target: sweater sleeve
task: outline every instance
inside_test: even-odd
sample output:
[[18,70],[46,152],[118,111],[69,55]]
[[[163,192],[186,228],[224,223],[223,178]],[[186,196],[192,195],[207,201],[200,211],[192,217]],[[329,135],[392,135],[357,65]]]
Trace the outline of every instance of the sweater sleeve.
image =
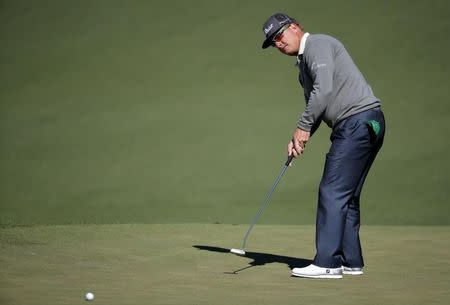
[[321,117],[330,101],[330,97],[333,90],[333,72],[334,68],[333,51],[331,44],[323,44],[317,45],[312,45],[308,54],[305,54],[305,61],[313,81],[313,89],[311,93],[305,109],[297,123],[297,127],[306,131],[315,131],[320,123]]

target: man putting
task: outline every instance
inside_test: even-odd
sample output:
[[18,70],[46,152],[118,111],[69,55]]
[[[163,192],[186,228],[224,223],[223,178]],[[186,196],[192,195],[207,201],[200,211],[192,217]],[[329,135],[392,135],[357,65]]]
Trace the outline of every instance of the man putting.
[[331,36],[319,34],[310,34],[304,31],[302,26],[286,14],[278,13],[271,16],[262,26],[265,37],[262,48],[275,47],[283,54],[296,57],[299,70],[299,81],[303,88],[306,105],[304,112],[299,117],[296,130],[288,144],[288,154],[297,158],[301,156],[310,137],[323,121],[332,129],[330,150],[326,157],[323,175],[320,183],[316,223],[316,255],[312,264],[303,268],[295,268],[291,271],[294,276],[314,278],[342,278],[342,274],[362,275],[364,263],[359,238],[360,216],[360,195],[367,174],[383,142],[385,130],[384,116],[380,108],[381,102],[373,93],[370,87],[341,42]]

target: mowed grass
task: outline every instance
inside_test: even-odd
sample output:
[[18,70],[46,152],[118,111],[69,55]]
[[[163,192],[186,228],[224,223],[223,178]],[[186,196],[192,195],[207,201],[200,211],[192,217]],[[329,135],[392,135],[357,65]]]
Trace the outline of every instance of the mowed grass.
[[[347,276],[342,280],[309,280],[290,277],[290,266],[303,263],[314,254],[314,227],[308,226],[258,225],[249,239],[249,255],[255,259],[228,254],[228,248],[239,247],[246,226],[194,224],[154,225],[81,225],[24,227],[8,228],[0,230],[0,303],[4,305],[23,304],[83,304],[85,292],[92,291],[95,295],[95,304],[327,304],[448,304],[450,300],[449,288],[450,282],[450,227],[380,226],[366,226],[361,229],[366,262],[365,275],[361,277]],[[247,267],[236,274],[228,273]]]

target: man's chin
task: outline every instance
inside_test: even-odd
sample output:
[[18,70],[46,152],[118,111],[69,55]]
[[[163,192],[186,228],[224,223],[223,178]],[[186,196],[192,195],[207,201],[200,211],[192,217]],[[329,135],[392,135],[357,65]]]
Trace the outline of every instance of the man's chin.
[[284,54],[291,56],[297,56],[299,51],[298,49],[296,50],[286,50],[286,53]]
[[286,55],[291,56],[296,56],[298,53],[298,49],[297,51],[288,49],[280,49],[280,53],[281,52]]

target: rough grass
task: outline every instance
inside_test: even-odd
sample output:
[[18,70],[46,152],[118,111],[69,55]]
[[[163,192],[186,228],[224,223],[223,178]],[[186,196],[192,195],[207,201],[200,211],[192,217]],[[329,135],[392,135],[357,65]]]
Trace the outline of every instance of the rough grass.
[[[280,1],[196,0],[195,5],[181,0],[122,1],[49,1],[44,5],[39,1],[1,1],[0,8],[0,147],[0,226],[61,224],[162,223],[247,223],[285,160],[285,146],[305,105],[292,58],[281,56],[274,50],[261,51],[261,23],[274,11],[284,11],[296,18],[312,33],[328,33],[341,39],[382,102],[387,121],[385,144],[366,182],[362,200],[363,223],[367,224],[450,225],[449,152],[450,115],[448,80],[450,62],[446,59],[450,53],[450,2],[446,0],[421,1],[391,0],[344,1],[322,0],[308,2],[295,0]],[[329,129],[324,125],[310,141],[304,158],[289,170],[273,197],[275,203],[261,221],[274,224],[310,224],[314,222],[317,190],[329,141]]]

